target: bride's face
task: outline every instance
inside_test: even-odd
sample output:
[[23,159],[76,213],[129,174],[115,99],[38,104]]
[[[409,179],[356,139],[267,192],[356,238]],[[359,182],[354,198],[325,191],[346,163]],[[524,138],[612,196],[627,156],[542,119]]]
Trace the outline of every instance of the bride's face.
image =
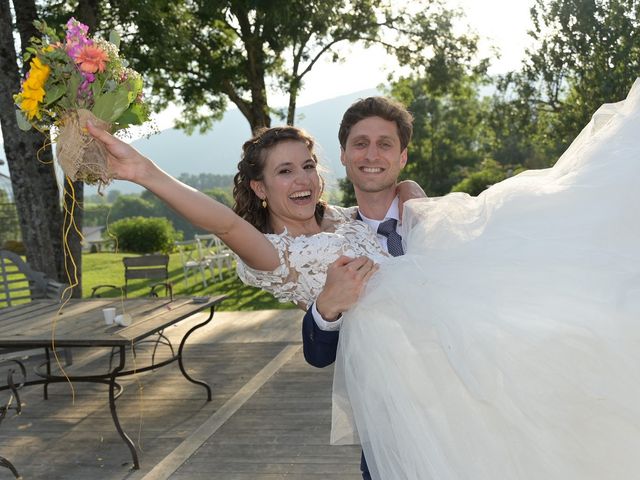
[[347,176],[357,190],[368,192],[378,192],[392,189],[395,193],[395,186],[401,170],[406,165],[407,157],[406,149],[402,150],[396,123],[376,116],[363,119],[352,127],[341,155],[341,162],[345,167]]
[[275,229],[279,225],[286,226],[286,222],[292,220],[306,220],[314,218],[315,208],[322,191],[321,184],[316,162],[306,145],[299,141],[284,141],[269,149],[265,161],[262,181],[251,181],[251,186],[256,194],[261,198],[266,200],[272,217],[271,221]]

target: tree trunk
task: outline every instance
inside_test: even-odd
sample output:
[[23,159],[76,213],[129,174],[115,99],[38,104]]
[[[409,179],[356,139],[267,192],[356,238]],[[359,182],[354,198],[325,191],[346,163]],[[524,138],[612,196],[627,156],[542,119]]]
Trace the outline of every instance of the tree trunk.
[[293,126],[295,121],[295,116],[297,97],[298,92],[300,83],[299,79],[295,78],[290,82],[289,91],[289,99],[286,124]]
[[100,10],[99,8],[100,0],[80,0],[75,12],[75,18],[89,27],[90,34],[96,33],[100,20]]
[[[60,205],[59,192],[54,172],[50,147],[45,149],[45,138],[35,131],[24,132],[18,129],[12,95],[18,92],[20,85],[20,74],[14,42],[12,21],[9,0],[0,0],[0,123],[4,139],[4,148],[9,168],[15,201],[28,260],[33,268],[45,272],[49,277],[65,282],[61,236],[62,215]],[[33,3],[19,0],[16,16],[25,3]],[[20,22],[24,25],[26,21],[21,15]]]

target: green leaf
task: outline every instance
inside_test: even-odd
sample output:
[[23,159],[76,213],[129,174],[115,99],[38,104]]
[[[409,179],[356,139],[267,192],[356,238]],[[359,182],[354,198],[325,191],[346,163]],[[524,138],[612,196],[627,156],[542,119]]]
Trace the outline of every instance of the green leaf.
[[77,93],[82,80],[80,73],[75,73],[70,77],[68,85],[69,96],[69,101],[71,105],[75,104],[77,99]]
[[120,117],[116,119],[116,124],[117,122],[119,128],[125,128],[130,125],[140,125],[144,123],[148,118],[147,111],[145,107],[138,103],[134,103],[126,110],[123,113]]
[[45,105],[47,106],[58,100],[65,94],[66,90],[66,86],[63,84],[56,84],[47,90],[44,100]]
[[113,92],[103,94],[95,98],[95,102],[92,111],[95,116],[109,123],[112,123],[119,118],[128,107],[129,106],[128,93],[127,89],[120,89]]
[[24,114],[21,110],[16,110],[16,116],[17,124],[20,129],[24,131],[26,131],[30,130],[32,126],[31,125],[28,121]]
[[120,36],[118,32],[114,30],[113,29],[110,33],[109,38],[109,42],[113,44],[119,49],[120,45],[120,40],[121,40]]

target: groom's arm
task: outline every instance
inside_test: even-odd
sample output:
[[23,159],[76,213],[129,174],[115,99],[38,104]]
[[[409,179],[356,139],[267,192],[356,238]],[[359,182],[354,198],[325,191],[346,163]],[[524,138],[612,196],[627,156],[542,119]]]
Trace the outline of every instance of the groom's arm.
[[313,313],[314,305],[307,310],[303,320],[302,329],[303,349],[305,360],[311,365],[320,368],[326,367],[335,361],[339,335],[339,330],[322,330],[318,325]]
[[335,359],[339,335],[338,331],[341,314],[355,304],[364,286],[370,277],[377,269],[375,263],[367,257],[359,257],[354,259],[342,256],[330,265],[327,271],[327,278],[323,289],[316,301],[307,312],[303,320],[302,336],[303,340],[303,349],[306,361],[315,367],[324,367],[331,364]]

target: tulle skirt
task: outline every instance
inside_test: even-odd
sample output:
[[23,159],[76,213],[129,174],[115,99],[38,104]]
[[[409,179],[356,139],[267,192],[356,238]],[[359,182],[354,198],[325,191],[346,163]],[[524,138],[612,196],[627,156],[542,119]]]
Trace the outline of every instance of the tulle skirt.
[[476,198],[461,194],[409,202],[403,220],[408,253],[383,264],[356,308],[346,315],[341,332],[334,384],[334,444],[360,441],[374,479],[565,480],[640,479],[640,79],[623,102],[604,105],[553,168],[522,173],[493,186]]

